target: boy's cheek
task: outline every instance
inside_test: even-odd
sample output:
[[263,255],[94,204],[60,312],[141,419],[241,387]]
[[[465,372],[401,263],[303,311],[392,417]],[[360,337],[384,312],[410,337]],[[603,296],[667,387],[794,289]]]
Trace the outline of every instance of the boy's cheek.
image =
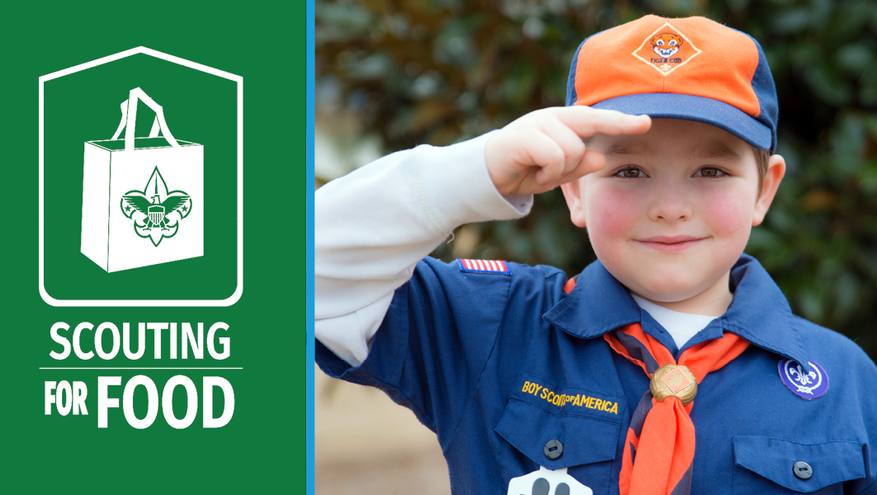
[[711,223],[714,230],[731,234],[739,234],[748,236],[752,223],[754,207],[754,199],[750,205],[750,197],[746,195],[714,195],[703,199],[704,213]]
[[588,198],[587,206],[588,212],[588,227],[593,242],[595,236],[610,238],[626,237],[632,226],[640,215],[640,208],[629,194],[623,194],[610,190],[594,191]]

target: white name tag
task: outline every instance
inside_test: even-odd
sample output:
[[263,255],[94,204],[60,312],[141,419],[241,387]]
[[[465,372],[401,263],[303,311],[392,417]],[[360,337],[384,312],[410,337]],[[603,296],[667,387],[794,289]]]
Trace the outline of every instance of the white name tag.
[[593,495],[593,490],[579,482],[567,473],[567,469],[550,470],[543,467],[537,471],[512,479],[509,484],[508,495]]

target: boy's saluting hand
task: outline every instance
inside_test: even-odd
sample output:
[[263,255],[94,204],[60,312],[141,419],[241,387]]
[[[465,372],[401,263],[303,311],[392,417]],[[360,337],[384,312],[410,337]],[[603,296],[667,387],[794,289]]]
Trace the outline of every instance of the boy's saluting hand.
[[633,116],[610,110],[604,110],[581,106],[546,108],[529,113],[507,125],[489,139],[485,147],[485,158],[489,174],[496,188],[501,195],[517,194],[522,195],[542,193],[602,168],[606,163],[602,153],[588,149],[582,139],[598,134],[638,134],[646,132],[652,123],[647,115]]

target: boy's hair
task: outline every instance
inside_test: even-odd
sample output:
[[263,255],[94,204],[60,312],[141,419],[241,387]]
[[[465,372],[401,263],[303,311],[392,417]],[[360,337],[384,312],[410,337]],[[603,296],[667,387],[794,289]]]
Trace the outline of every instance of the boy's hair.
[[[775,86],[763,51],[758,43],[748,35],[702,17],[671,19],[651,15],[601,32],[584,40],[573,57],[568,83],[566,104],[617,110],[629,114],[646,114],[654,118],[675,118],[703,122],[728,131],[769,156],[776,149],[776,127],[778,108]],[[756,152],[760,175],[766,170],[767,159]]]
[[759,191],[760,193],[762,183],[765,176],[767,172],[770,155],[768,151],[758,149],[753,146],[753,151],[755,155],[756,163],[758,167],[759,177]]
[[754,154],[757,167],[759,180],[758,183],[758,192],[757,197],[760,197],[762,191],[764,179],[767,173],[769,163],[770,153],[766,150],[761,150],[753,146],[752,149]]

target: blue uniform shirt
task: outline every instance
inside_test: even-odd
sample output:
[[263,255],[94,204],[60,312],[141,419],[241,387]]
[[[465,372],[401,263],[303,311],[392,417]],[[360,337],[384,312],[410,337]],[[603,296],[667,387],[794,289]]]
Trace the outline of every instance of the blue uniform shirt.
[[[505,495],[510,479],[544,468],[568,468],[568,473],[599,494],[617,494],[624,440],[631,414],[650,384],[643,370],[611,350],[601,335],[626,324],[641,322],[643,328],[677,356],[686,348],[731,331],[752,343],[740,357],[703,378],[690,415],[697,431],[692,486],[692,494],[787,493],[877,493],[877,464],[872,447],[877,443],[877,368],[861,349],[845,337],[793,315],[781,291],[757,261],[744,255],[730,272],[734,299],[727,311],[678,349],[670,335],[640,307],[598,261],[583,270],[569,295],[562,290],[567,276],[551,267],[508,264],[508,273],[462,271],[460,264],[427,259],[420,262],[412,279],[397,290],[390,308],[377,334],[366,362],[354,369],[317,341],[317,362],[328,375],[383,389],[394,401],[411,409],[420,421],[436,433],[449,466],[453,494]],[[808,401],[793,393],[780,378],[778,364],[782,359],[820,364],[830,382],[827,394]],[[805,479],[792,469],[798,461],[810,466],[810,477]]]

